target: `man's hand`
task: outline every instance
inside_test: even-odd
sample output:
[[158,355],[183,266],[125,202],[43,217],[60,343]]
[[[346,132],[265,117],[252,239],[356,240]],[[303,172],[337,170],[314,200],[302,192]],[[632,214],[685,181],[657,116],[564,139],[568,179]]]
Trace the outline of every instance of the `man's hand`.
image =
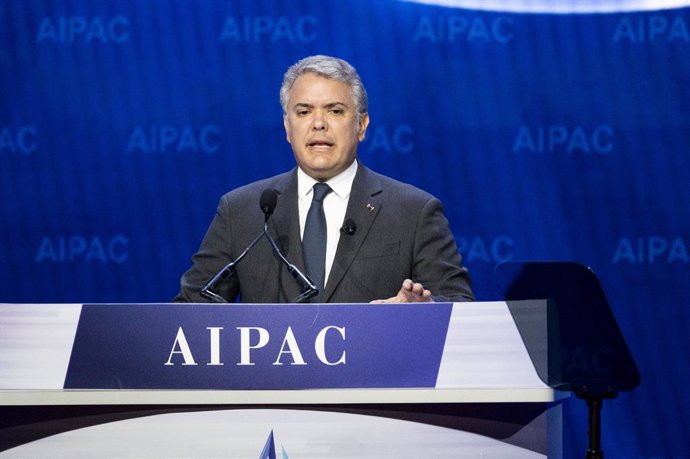
[[396,296],[386,299],[380,299],[371,301],[371,303],[388,303],[433,302],[431,295],[431,291],[424,288],[422,284],[416,283],[409,279],[405,279],[402,284],[401,288]]

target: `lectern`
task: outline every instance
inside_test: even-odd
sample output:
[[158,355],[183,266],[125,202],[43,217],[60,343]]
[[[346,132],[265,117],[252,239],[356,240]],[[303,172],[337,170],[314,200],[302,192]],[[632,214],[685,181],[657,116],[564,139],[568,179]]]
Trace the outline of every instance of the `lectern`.
[[372,305],[368,304],[234,305],[197,304],[0,304],[0,455],[8,457],[210,457],[239,458],[280,457],[318,458],[359,457],[512,458],[561,457],[560,407],[556,393],[547,385],[551,363],[549,328],[551,304],[545,300],[501,302]]

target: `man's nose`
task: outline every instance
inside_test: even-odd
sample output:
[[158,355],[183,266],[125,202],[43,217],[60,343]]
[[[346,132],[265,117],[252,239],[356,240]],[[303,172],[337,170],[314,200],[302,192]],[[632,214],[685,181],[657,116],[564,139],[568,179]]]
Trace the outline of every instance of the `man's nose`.
[[316,113],[313,122],[312,129],[317,131],[326,130],[327,128],[327,123],[325,118],[323,114],[319,113]]

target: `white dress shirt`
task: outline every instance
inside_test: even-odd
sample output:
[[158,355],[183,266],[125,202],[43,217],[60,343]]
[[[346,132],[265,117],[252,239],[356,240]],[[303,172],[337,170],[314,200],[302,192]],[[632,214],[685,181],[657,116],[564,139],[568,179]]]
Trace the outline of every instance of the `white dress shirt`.
[[[327,282],[336,252],[347,207],[354,178],[357,170],[358,164],[356,160],[345,171],[325,182],[334,190],[324,197],[323,205],[327,226],[327,240],[325,274],[324,286]],[[313,194],[313,186],[317,181],[308,175],[298,167],[298,200],[300,227],[300,235],[303,240],[305,225]]]

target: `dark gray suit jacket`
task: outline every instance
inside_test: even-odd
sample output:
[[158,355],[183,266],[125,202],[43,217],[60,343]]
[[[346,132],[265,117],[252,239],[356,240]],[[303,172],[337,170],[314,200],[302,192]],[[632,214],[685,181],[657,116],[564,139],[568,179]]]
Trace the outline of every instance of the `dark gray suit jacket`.
[[[464,268],[440,201],[428,193],[369,170],[360,163],[351,191],[345,219],[352,219],[357,226],[353,235],[341,234],[334,261],[325,289],[316,298],[317,302],[358,303],[395,296],[406,278],[419,282],[432,292],[436,301],[474,301],[468,272]],[[215,216],[197,253],[192,258],[192,266],[181,278],[181,290],[173,301],[192,302],[207,302],[198,292],[208,280],[239,255],[263,229],[264,216],[259,206],[259,199],[264,189],[275,189],[278,193],[278,204],[269,222],[269,230],[288,260],[305,273],[298,214],[297,177],[296,168],[289,172],[235,189],[222,197]],[[273,252],[269,242],[264,238],[258,242],[216,292],[230,301],[237,298],[243,303],[281,303],[293,301],[299,294],[299,289],[291,275]]]

